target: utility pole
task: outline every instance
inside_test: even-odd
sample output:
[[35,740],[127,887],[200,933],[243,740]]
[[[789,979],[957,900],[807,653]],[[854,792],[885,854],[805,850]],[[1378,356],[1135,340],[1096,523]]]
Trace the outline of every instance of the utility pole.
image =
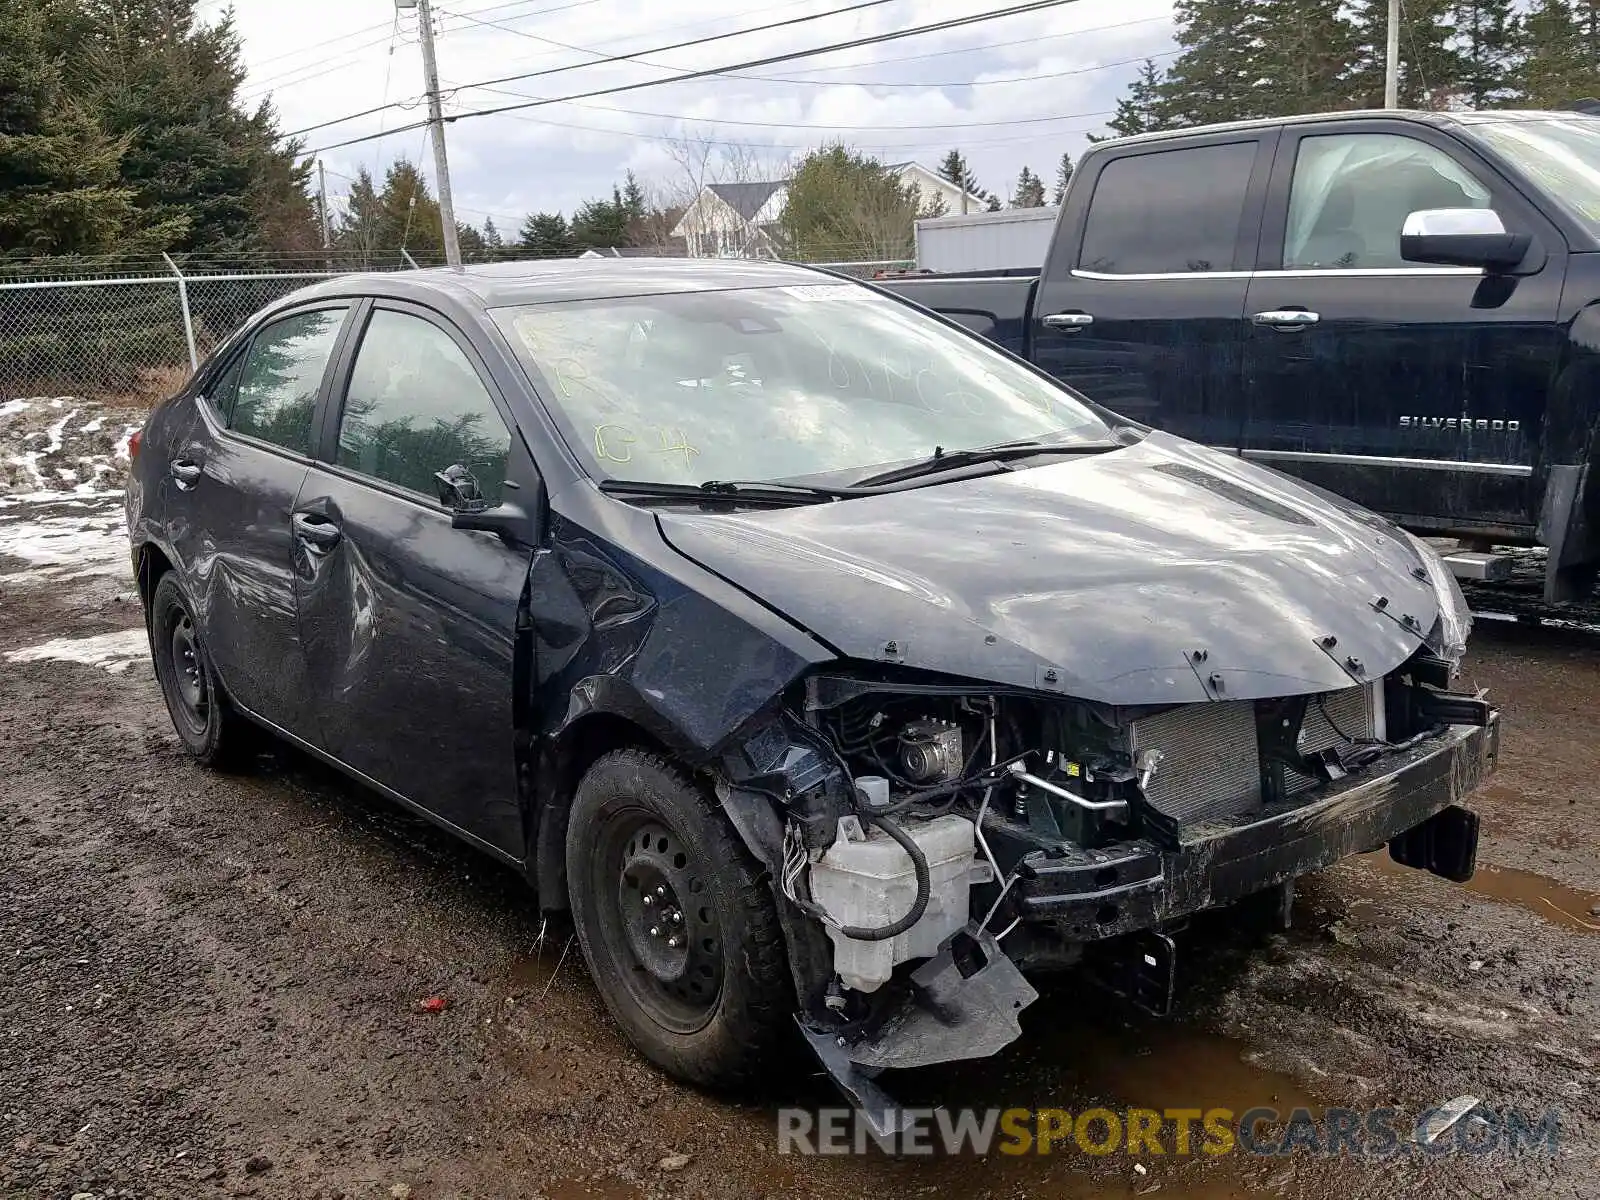
[[1389,0],[1386,45],[1384,108],[1395,109],[1399,108],[1398,91],[1399,42],[1401,14],[1401,0]]
[[454,215],[434,43],[430,0],[415,0],[419,18],[419,34],[425,77],[425,84],[434,151],[435,167],[443,242],[447,264],[453,268],[462,265]]
[[317,163],[318,169],[318,180],[319,206],[322,242],[323,250],[327,251],[331,248],[330,223],[326,185],[326,175],[323,161],[319,158]]

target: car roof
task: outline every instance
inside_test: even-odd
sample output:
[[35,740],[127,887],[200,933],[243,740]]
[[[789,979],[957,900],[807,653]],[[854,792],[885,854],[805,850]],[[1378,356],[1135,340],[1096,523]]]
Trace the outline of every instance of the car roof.
[[1106,140],[1095,145],[1094,150],[1110,149],[1132,144],[1219,133],[1250,132],[1283,126],[1350,121],[1365,121],[1381,118],[1428,124],[1441,127],[1549,120],[1594,120],[1594,116],[1578,111],[1541,110],[1451,111],[1365,109],[1302,114],[1282,117],[1261,118],[1159,131]]
[[705,260],[659,257],[615,259],[541,259],[404,271],[344,274],[302,290],[288,299],[297,303],[321,297],[371,296],[426,301],[446,296],[475,309],[668,293],[825,283],[838,281],[831,273],[800,265],[748,260]]

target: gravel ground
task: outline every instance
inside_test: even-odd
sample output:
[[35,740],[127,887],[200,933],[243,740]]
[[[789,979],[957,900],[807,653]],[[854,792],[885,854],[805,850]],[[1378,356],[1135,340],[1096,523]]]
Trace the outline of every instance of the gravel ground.
[[0,1197],[350,1197],[923,1196],[1179,1196],[1600,1195],[1600,743],[1588,728],[1600,698],[1600,636],[1481,622],[1468,671],[1506,710],[1501,771],[1475,802],[1485,821],[1479,876],[1465,888],[1363,857],[1304,882],[1290,934],[1267,934],[1214,918],[1180,939],[1181,1013],[1166,1022],[1137,1017],[1116,1001],[1062,980],[1024,1015],[1025,1038],[994,1060],[908,1075],[895,1089],[905,1103],[1274,1107],[1393,1104],[1411,1112],[1466,1092],[1499,1106],[1561,1111],[1560,1154],[1387,1160],[1039,1156],[945,1161],[779,1156],[774,1129],[778,1105],[834,1103],[803,1068],[740,1105],[685,1089],[648,1068],[604,1017],[566,927],[544,927],[518,878],[289,751],[268,751],[247,774],[201,772],[179,753],[147,662],[118,526],[116,420],[66,400],[0,411],[0,645],[0,947],[13,961],[0,976]]

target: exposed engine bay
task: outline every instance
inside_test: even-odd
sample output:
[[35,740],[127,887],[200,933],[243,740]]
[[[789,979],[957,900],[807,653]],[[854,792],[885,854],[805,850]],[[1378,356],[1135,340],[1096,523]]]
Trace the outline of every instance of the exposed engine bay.
[[[1434,755],[1452,730],[1484,731],[1496,718],[1484,698],[1450,690],[1453,664],[1422,651],[1388,676],[1322,694],[1159,707],[1116,707],[1002,688],[987,690],[880,667],[810,676],[782,713],[728,761],[730,781],[775,803],[781,823],[781,871],[776,882],[796,926],[810,927],[812,953],[796,966],[805,1029],[832,1072],[918,1065],[992,1053],[1018,1035],[1017,1015],[1036,995],[1021,973],[1074,965],[1095,948],[1132,937],[1137,970],[1126,991],[1156,1010],[1171,1002],[1172,931],[1189,913],[1276,887],[1353,851],[1376,849],[1405,831],[1355,821],[1343,842],[1319,838],[1299,849],[1296,816],[1344,796],[1361,797],[1370,779]],[[1435,806],[1424,815],[1440,827],[1395,857],[1449,876],[1470,876],[1477,823],[1465,809]],[[1285,849],[1248,870],[1227,866],[1225,847],[1270,835]]]

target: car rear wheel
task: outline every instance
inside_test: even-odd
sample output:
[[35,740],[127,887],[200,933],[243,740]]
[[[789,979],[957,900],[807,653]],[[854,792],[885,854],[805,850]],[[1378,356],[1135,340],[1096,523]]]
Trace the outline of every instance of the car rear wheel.
[[248,732],[217,686],[215,673],[192,611],[174,576],[169,572],[161,577],[151,599],[149,624],[155,670],[174,728],[186,750],[204,765],[221,768],[234,765],[243,759]]
[[603,756],[588,770],[577,790],[570,817],[566,853],[572,912],[582,950],[606,1007],[644,1056],[680,1079],[713,1087],[746,1088],[780,1049],[794,1005],[786,955],[770,888],[715,801],[665,758],[642,750],[626,749]]

